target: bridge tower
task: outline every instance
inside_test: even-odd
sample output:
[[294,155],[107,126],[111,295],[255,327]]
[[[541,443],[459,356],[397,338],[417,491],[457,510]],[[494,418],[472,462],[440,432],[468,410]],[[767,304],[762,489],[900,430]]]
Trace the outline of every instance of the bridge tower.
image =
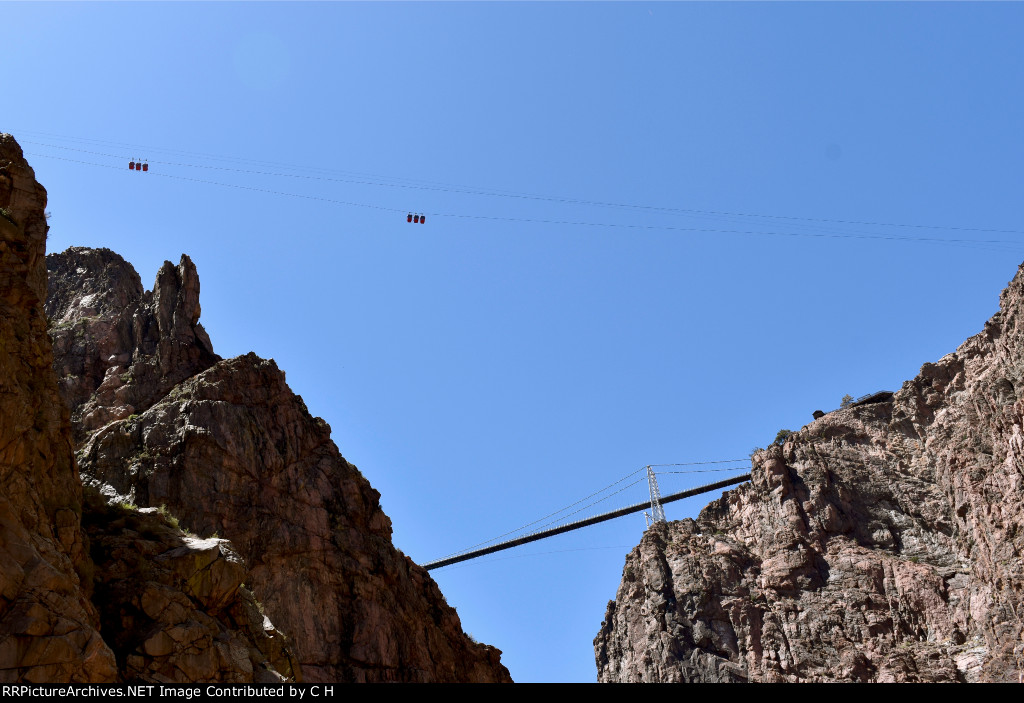
[[655,474],[649,464],[646,468],[649,485],[651,502],[651,518],[654,523],[667,521],[665,514],[660,502],[661,498]]

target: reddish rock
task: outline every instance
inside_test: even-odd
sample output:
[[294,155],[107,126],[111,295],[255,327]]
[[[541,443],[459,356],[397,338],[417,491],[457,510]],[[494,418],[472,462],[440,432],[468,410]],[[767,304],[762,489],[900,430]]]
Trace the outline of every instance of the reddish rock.
[[692,520],[653,526],[627,558],[622,583],[594,642],[600,681],[1019,681],[1024,673],[1024,569],[1020,557],[1024,544],[1024,266],[1001,296],[1001,309],[976,336],[936,363],[929,363],[891,399],[827,413],[779,445],[754,454],[751,482],[728,492]]
[[0,485],[4,486],[0,500],[0,681],[112,681],[116,675],[114,655],[98,635],[99,619],[80,582],[80,574],[88,571],[88,558],[84,551],[80,525],[82,493],[73,458],[67,412],[58,395],[43,307],[46,294],[45,244],[48,227],[45,220],[46,191],[38,184],[17,143],[8,135],[0,135],[0,274]]
[[[255,599],[240,585],[247,575],[245,565],[224,540],[191,541],[159,514],[148,515],[108,506],[95,490],[83,491],[73,454],[68,410],[58,391],[44,309],[46,282],[44,250],[47,229],[44,211],[47,197],[10,135],[0,135],[0,448],[0,638],[0,678],[1,682],[220,681],[280,681],[300,675],[284,639],[261,613]],[[189,283],[188,270],[171,270],[162,290],[178,303],[164,307],[188,309],[198,282]],[[101,297],[73,304],[94,314],[105,306],[121,308],[127,302]],[[160,342],[153,346],[158,359],[203,360],[177,348],[164,353]],[[172,317],[164,324],[178,340],[189,339]]]
[[[141,506],[165,506],[195,533],[228,537],[251,569],[250,585],[273,621],[292,639],[306,681],[511,681],[497,649],[471,641],[430,575],[392,546],[390,521],[380,508],[379,495],[331,441],[328,423],[309,414],[301,398],[290,390],[275,363],[252,354],[220,361],[199,323],[198,276],[186,255],[177,267],[164,263],[151,293],[144,292],[132,267],[110,251],[75,248],[49,257],[50,293],[47,304],[63,395],[70,408],[83,476],[109,485]],[[161,650],[167,642],[160,638],[149,646]]]
[[199,323],[199,280],[193,262],[183,254],[177,267],[166,261],[159,271],[152,292],[145,291],[135,270],[118,255],[106,249],[71,248],[62,253],[46,256],[50,288],[46,302],[61,393],[71,411],[76,442],[81,442],[88,433],[110,422],[143,411],[167,394],[177,383],[213,365],[221,358],[213,353],[210,339]]
[[244,562],[225,539],[205,540],[183,534],[169,517],[155,508],[139,510],[107,503],[97,492],[89,490],[85,522],[95,563],[94,601],[100,609],[103,636],[116,654],[122,680],[167,683],[215,682],[226,683],[301,681],[301,672],[284,635],[276,630],[244,583],[250,576]]

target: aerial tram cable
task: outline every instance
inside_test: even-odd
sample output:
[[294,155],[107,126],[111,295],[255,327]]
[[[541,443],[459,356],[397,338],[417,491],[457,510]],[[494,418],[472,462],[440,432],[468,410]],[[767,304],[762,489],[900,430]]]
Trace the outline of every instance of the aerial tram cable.
[[[317,181],[376,186],[412,188],[423,190],[438,191],[488,196],[493,195],[504,196],[508,194],[490,192],[481,190],[461,190],[443,187],[399,184],[376,181],[356,180],[349,178],[332,178],[321,176],[268,172],[234,168],[173,162],[154,162],[162,165],[186,168],[202,168],[249,175],[256,175],[272,177],[286,177]],[[121,155],[29,141],[25,143],[120,159]],[[704,217],[726,222],[741,222],[744,220],[718,215],[702,215]],[[817,225],[815,231],[828,231],[830,229]],[[807,228],[811,226],[797,223],[795,227]],[[425,223],[425,216],[421,214],[419,223]],[[611,207],[606,203],[597,203],[598,206]],[[831,227],[831,231],[841,233],[845,232]],[[692,213],[682,212],[684,216],[693,217]],[[407,218],[407,222],[414,222],[413,218]],[[560,202],[569,203],[570,201],[563,199]]]
[[[978,248],[994,245],[1014,250],[1024,247],[1024,241],[1000,240],[952,239],[947,238],[888,235],[875,235],[860,233],[796,232],[727,229],[706,227],[682,227],[670,225],[576,221],[458,213],[428,212],[421,216],[517,223],[655,231],[763,236],[804,237],[822,239],[852,239],[885,241],[926,242]],[[304,199],[333,204],[365,208],[395,213],[409,212],[405,209],[343,200],[237,184],[226,183],[160,172],[154,172],[160,177],[203,184]],[[35,157],[47,158],[96,167],[117,169],[113,166],[41,153],[31,155]]]
[[[802,218],[769,215],[765,216],[715,211],[684,210],[676,208],[658,208],[651,206],[640,206],[558,198],[547,198],[543,196],[523,196],[546,200],[554,200],[566,203],[593,204],[599,206],[636,208],[692,215],[698,213],[708,217],[714,217],[728,222],[730,217],[742,217],[753,218],[758,217],[777,218],[811,222],[857,224],[857,221],[830,220],[822,218]],[[237,169],[231,169],[191,164],[176,164],[172,162],[161,162],[167,165],[175,165],[183,167],[210,168],[259,175],[297,177],[301,178],[393,187],[414,187],[432,190],[448,190],[452,192],[462,192],[481,195],[508,195],[497,192],[475,191],[460,191],[437,187],[405,186],[400,184],[336,179],[288,174],[278,174]],[[1015,233],[1024,233],[1024,231],[935,226],[931,225],[904,225],[889,223],[865,223],[872,226],[911,227],[968,231]],[[966,240],[953,240],[937,239],[935,240],[954,244],[961,241],[972,246],[978,244],[1017,244],[1013,242],[1001,242]],[[46,145],[35,142],[25,142],[45,146],[113,157],[115,155],[55,145]],[[834,228],[828,228],[834,233],[844,238],[855,236]],[[807,236],[822,236],[827,233],[821,232],[822,227],[819,223],[817,231]],[[800,233],[766,233],[770,234],[785,234],[789,236],[801,236]],[[285,195],[292,195],[296,197],[304,197],[278,191],[270,191]],[[704,228],[693,228],[693,231],[714,231]],[[737,233],[750,233],[741,231],[733,231]],[[197,179],[200,182],[214,183]],[[800,227],[811,226],[795,224]],[[564,223],[568,224],[585,224],[583,223]],[[218,184],[234,187],[229,184]],[[671,229],[669,226],[661,229]]]
[[[385,176],[366,176],[378,181],[354,181],[342,179],[281,173],[272,173],[205,165],[153,161],[160,164],[191,168],[202,168],[280,177],[306,178],[371,185],[533,200],[568,204],[631,209],[676,214],[724,217],[754,218],[823,224],[831,224],[940,230],[1008,234],[1024,234],[1024,230],[882,222],[767,214],[758,214],[719,210],[706,210],[635,204],[521,193],[465,186],[442,184],[419,181],[428,185],[417,185],[413,179],[401,179]],[[119,158],[119,155],[97,152],[65,146],[26,141],[35,145]],[[298,170],[325,172],[327,170],[263,162],[249,161],[249,163],[260,163]],[[224,161],[232,161],[231,157],[192,154]],[[386,179],[411,181],[406,183],[397,182],[387,183]],[[99,142],[120,146],[114,142]],[[79,138],[59,137],[70,140]],[[238,163],[246,160],[233,159]]]

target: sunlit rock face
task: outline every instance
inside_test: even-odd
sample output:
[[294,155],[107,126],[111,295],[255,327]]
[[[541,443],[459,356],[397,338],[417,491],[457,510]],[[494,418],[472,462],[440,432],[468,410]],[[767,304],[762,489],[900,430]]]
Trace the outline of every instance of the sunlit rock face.
[[46,195],[12,136],[0,135],[0,486],[0,680],[4,682],[72,682],[487,681],[510,681],[497,649],[472,642],[430,576],[390,545],[390,522],[380,509],[378,492],[338,452],[325,422],[310,415],[274,363],[251,354],[222,361],[199,322],[199,278],[189,257],[162,266],[149,292],[133,268],[113,251],[76,248],[46,258]]
[[80,468],[86,481],[100,483],[141,506],[163,506],[195,534],[228,538],[252,571],[246,581],[276,627],[289,637],[305,681],[511,681],[497,649],[471,641],[430,575],[391,545],[391,522],[380,508],[378,493],[332,442],[328,423],[311,415],[274,361],[251,354],[220,360],[199,321],[199,278],[189,257],[162,266],[150,293],[144,290],[133,267],[109,250],[75,248],[46,257],[51,281],[47,303],[61,392],[70,410]]
[[1024,576],[1021,560],[1024,536],[1024,273],[1020,271],[1001,296],[1000,311],[954,353],[927,365],[891,399],[827,413],[777,445],[753,455],[752,480],[711,503],[697,519],[653,526],[626,559],[622,582],[594,643],[600,681],[1019,681],[1024,672]]
[[95,489],[83,489],[75,464],[68,410],[59,393],[46,318],[46,195],[12,137],[0,134],[0,390],[0,602],[0,682],[26,682],[197,681],[268,682],[299,678],[299,673],[285,639],[261,613],[254,597],[241,586],[249,572],[225,540],[196,541],[186,535],[161,513],[144,514],[129,506],[111,506]]
[[45,216],[46,192],[24,159],[21,149],[10,135],[0,135],[0,270],[0,508],[0,681],[111,681],[117,676],[114,655],[98,633],[99,618],[81,581],[90,569],[81,531],[82,491],[74,463],[67,412],[58,395],[44,310],[46,291],[45,244],[48,229]]

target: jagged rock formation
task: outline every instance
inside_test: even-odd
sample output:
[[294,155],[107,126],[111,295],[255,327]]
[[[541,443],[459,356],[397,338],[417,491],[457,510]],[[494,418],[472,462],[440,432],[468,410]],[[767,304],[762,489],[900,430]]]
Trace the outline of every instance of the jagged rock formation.
[[198,274],[190,259],[183,255],[177,268],[167,261],[159,271],[152,293],[145,291],[135,270],[118,255],[104,249],[73,248],[62,254],[52,254],[46,257],[50,283],[46,306],[54,344],[54,356],[62,395],[71,412],[76,444],[111,421],[121,419],[152,406],[178,383],[206,369],[221,359],[213,353],[210,339],[198,321],[200,315]]
[[95,561],[94,602],[100,610],[102,634],[115,653],[122,680],[173,683],[207,682],[226,683],[301,681],[301,673],[284,636],[276,630],[243,582],[250,576],[245,564],[226,540],[196,538],[183,534],[172,519],[154,508],[135,510],[110,503],[97,491],[87,491],[87,504],[83,520]]
[[44,310],[46,291],[45,244],[47,229],[45,214],[46,196],[10,135],[0,135],[0,410],[0,662],[1,682],[220,681],[277,681],[296,675],[285,640],[260,613],[253,597],[240,586],[248,572],[224,541],[192,542],[159,515],[144,516],[130,510],[110,508],[95,490],[83,491],[74,459],[67,407],[59,395]]
[[1024,532],[1024,266],[1001,296],[1001,309],[976,336],[936,363],[929,363],[890,400],[827,413],[777,445],[753,455],[752,480],[705,507],[698,519],[653,526],[627,558],[622,583],[594,642],[600,681],[1019,681],[1024,673],[1024,572],[1021,561]]
[[228,537],[253,571],[248,583],[272,620],[292,640],[306,681],[511,681],[496,649],[470,640],[429,574],[391,546],[391,522],[379,507],[379,495],[331,441],[328,423],[311,416],[301,398],[290,390],[275,363],[250,354],[221,361],[199,324],[198,279],[193,263],[184,255],[177,267],[165,262],[151,293],[144,291],[132,266],[111,251],[76,248],[47,257],[51,291],[47,302],[62,393],[70,409],[81,470],[87,479],[104,483],[142,506],[164,506],[197,534]]

